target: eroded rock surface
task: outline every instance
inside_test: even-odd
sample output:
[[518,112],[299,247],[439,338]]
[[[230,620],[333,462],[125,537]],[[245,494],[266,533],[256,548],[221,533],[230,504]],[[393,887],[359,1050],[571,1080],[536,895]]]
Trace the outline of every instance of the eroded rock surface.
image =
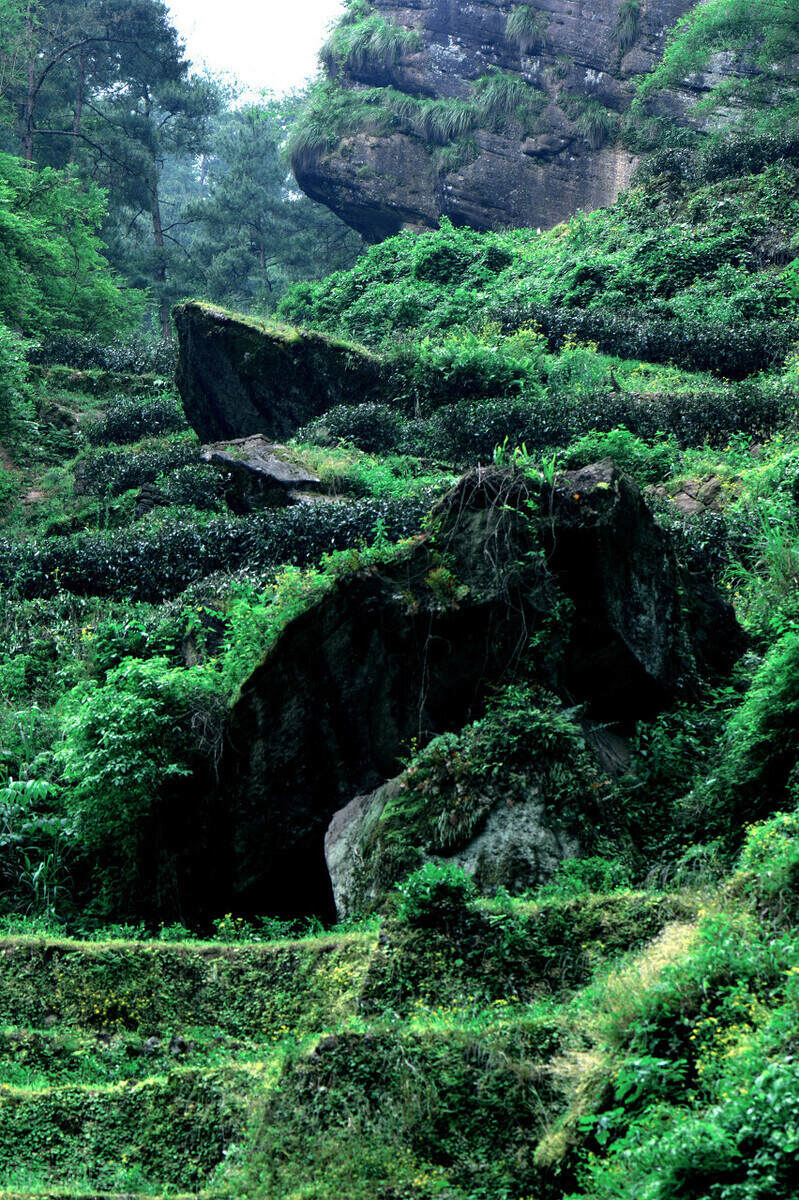
[[[244,686],[231,717],[220,785],[230,834],[226,854],[230,902],[237,911],[321,912],[333,905],[323,851],[324,834],[333,815],[355,796],[368,794],[397,773],[399,759],[414,738],[421,744],[440,732],[459,729],[481,714],[489,689],[513,680],[533,638],[540,682],[558,694],[585,705],[590,718],[627,725],[664,707],[702,675],[728,666],[742,644],[732,611],[706,584],[697,585],[679,569],[666,534],[655,525],[638,488],[608,461],[558,478],[554,491],[522,474],[484,468],[467,475],[438,507],[429,532],[391,562],[337,578],[329,593],[289,624],[273,649]],[[708,645],[719,647],[719,658],[708,661]]]
[[274,441],[289,437],[299,426],[337,404],[356,403],[378,398],[381,369],[380,359],[361,348],[321,334],[265,324],[199,303],[186,303],[173,310],[179,338],[177,382],[187,419],[203,442],[218,442],[261,434]]
[[[581,208],[590,210],[612,202],[629,181],[636,159],[619,146],[613,120],[630,106],[635,76],[649,71],[661,55],[667,33],[695,0],[646,0],[625,32],[619,28],[623,0],[539,0],[531,5],[536,33],[523,38],[508,36],[508,18],[520,5],[501,0],[377,0],[372,7],[389,22],[417,33],[417,44],[389,63],[367,55],[331,68],[347,88],[389,87],[413,97],[470,99],[473,83],[493,71],[516,72],[534,92],[533,115],[522,118],[510,115],[471,130],[473,141],[458,163],[407,124],[378,133],[346,128],[337,145],[304,147],[292,162],[299,184],[311,197],[327,205],[370,240],[377,241],[404,228],[434,227],[442,215],[480,229],[520,226],[549,228]],[[663,101],[668,111],[684,118],[697,94],[719,80],[712,74],[692,79],[690,88]]]

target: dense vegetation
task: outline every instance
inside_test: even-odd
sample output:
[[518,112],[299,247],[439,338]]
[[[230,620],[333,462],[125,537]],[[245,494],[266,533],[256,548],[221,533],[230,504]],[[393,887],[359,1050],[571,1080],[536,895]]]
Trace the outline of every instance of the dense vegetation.
[[[363,1200],[772,1200],[793,1194],[796,1173],[799,669],[799,154],[793,66],[797,4],[710,0],[678,26],[663,62],[642,85],[636,137],[652,150],[618,204],[543,232],[453,229],[397,236],[354,258],[358,240],[295,194],[282,149],[295,101],[230,109],[214,82],[192,77],[160,3],[0,3],[0,501],[0,1185],[14,1195],[170,1194]],[[599,768],[580,711],[539,685],[535,645],[527,677],[495,694],[480,719],[407,750],[397,794],[375,824],[356,917],[326,933],[314,911],[288,922],[263,912],[194,914],[151,864],[177,819],[188,843],[200,835],[232,703],[289,623],[353,573],[368,576],[398,558],[462,469],[493,462],[541,490],[555,475],[611,456],[641,487],[686,570],[706,572],[733,603],[748,645],[730,677],[625,730],[630,758],[613,778]],[[162,341],[169,301],[190,291],[369,344],[385,361],[385,400],[337,407],[300,428],[284,453],[320,480],[316,502],[243,511],[231,503],[230,478],[203,458],[172,385],[173,353]],[[496,805],[515,805],[534,786],[583,846],[536,889],[482,887],[451,862]],[[382,120],[412,122],[432,141],[465,154],[476,120],[537,120],[536,92],[513,77],[491,76],[464,102],[415,101],[400,112],[386,89],[348,93]],[[331,76],[294,126],[294,153],[341,117],[335,76],[415,48],[358,0],[323,52]],[[718,116],[714,134],[653,123],[645,105],[720,48],[757,67],[707,100]],[[541,30],[535,6],[514,4],[507,35],[532,53]],[[459,587],[444,561],[428,585],[456,609]],[[622,48],[634,38],[641,6],[624,0],[616,33]]]

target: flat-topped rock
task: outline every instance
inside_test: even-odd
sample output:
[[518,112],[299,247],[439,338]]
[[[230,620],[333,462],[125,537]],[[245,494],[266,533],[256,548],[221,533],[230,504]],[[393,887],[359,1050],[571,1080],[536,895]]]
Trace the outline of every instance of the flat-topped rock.
[[260,434],[204,446],[201,451],[202,460],[223,470],[230,482],[226,497],[228,505],[235,511],[244,512],[256,507],[269,506],[279,507],[309,499],[321,486],[319,479],[291,460],[285,446],[271,442]]

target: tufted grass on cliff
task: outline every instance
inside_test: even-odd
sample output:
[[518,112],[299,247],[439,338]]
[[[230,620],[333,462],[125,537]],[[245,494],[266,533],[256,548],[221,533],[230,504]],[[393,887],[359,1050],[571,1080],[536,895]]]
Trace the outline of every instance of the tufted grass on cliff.
[[404,28],[387,20],[368,6],[361,4],[350,8],[335,28],[320,51],[320,60],[331,78],[343,71],[354,74],[375,68],[393,66],[398,60],[420,48],[421,40],[415,30]]
[[508,17],[506,27],[507,39],[517,44],[522,55],[537,51],[545,40],[550,18],[548,13],[528,4],[515,5]]

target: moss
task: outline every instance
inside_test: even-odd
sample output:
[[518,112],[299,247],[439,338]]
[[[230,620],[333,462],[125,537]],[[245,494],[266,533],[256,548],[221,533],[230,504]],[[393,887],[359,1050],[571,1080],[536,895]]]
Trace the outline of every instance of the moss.
[[286,1031],[328,1028],[354,1011],[357,995],[375,946],[372,935],[350,935],[346,937],[234,947],[140,943],[93,944],[32,939],[6,939],[0,942],[0,1023],[135,1032],[169,1038],[179,1026],[200,1025],[232,1037],[267,1040]]
[[23,1164],[26,1175],[46,1181],[82,1179],[89,1185],[117,1190],[133,1176],[146,1185],[152,1182],[184,1189],[196,1188],[213,1173],[245,1123],[249,1096],[259,1080],[257,1071],[227,1069],[216,1071],[176,1071],[165,1078],[91,1089],[77,1085],[40,1090],[5,1088],[0,1095],[0,1121],[4,1133],[0,1145],[0,1173],[6,1178]]
[[[465,848],[484,825],[489,813],[500,804],[515,806],[534,796],[542,800],[553,824],[566,826],[590,844],[600,821],[596,797],[608,788],[571,714],[552,696],[522,688],[511,688],[496,698],[487,716],[456,734],[445,734],[435,739],[410,762],[380,811],[375,808],[367,819],[359,839],[358,887],[362,905],[369,909],[393,885],[430,855],[450,855]],[[458,584],[443,567],[429,574],[427,582],[458,601]],[[490,880],[494,888],[499,881],[511,886],[511,879]],[[527,885],[542,881],[530,878]]]

